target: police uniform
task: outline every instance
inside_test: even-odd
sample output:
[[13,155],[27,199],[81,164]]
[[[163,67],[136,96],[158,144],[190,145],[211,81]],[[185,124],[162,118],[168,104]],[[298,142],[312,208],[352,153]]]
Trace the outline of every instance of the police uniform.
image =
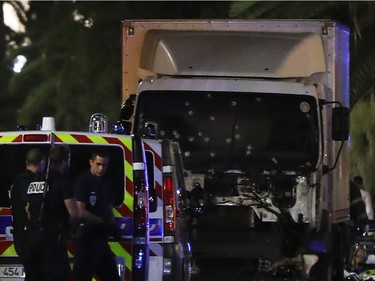
[[92,174],[89,170],[78,179],[75,185],[75,195],[78,202],[84,202],[87,211],[103,219],[104,223],[100,225],[86,223],[82,230],[81,234],[75,239],[75,250],[74,275],[77,281],[90,281],[95,273],[101,281],[115,281],[120,280],[116,265],[115,257],[108,244],[108,226],[113,219],[112,208],[112,201],[111,186],[108,180],[103,176],[99,177]]
[[31,254],[36,261],[35,270],[40,270],[43,275],[43,279],[38,280],[55,281],[67,281],[70,277],[70,267],[69,260],[66,248],[67,238],[69,230],[69,215],[64,204],[64,199],[69,199],[74,197],[71,183],[66,176],[62,175],[58,170],[51,168],[48,181],[48,186],[43,191],[39,188],[29,188],[27,194],[28,201],[30,205],[29,209],[30,217],[28,225],[28,233],[27,237],[29,242]]
[[16,177],[11,187],[10,194],[11,206],[13,222],[13,240],[15,249],[24,267],[26,275],[25,281],[43,281],[42,273],[39,269],[37,257],[32,255],[32,248],[29,242],[28,236],[29,230],[29,222],[25,208],[28,201],[28,197],[27,194],[29,190],[33,190],[36,188],[44,188],[46,184],[43,177],[40,173],[34,173],[29,170],[27,170]]

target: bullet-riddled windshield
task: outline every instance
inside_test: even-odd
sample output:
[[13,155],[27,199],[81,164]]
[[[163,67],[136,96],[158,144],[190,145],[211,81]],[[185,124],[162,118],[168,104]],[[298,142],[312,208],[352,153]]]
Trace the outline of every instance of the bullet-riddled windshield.
[[318,114],[316,101],[313,97],[304,95],[296,95],[253,93],[246,93],[162,91],[147,91],[140,94],[138,98],[136,113],[138,117],[135,130],[139,131],[146,122],[154,122],[158,125],[159,137],[171,139],[178,141],[184,156],[184,164],[186,169],[203,172],[213,169],[223,171],[236,169],[244,172],[253,169],[268,169],[272,168],[289,169],[308,169],[314,167],[318,158],[319,143]]

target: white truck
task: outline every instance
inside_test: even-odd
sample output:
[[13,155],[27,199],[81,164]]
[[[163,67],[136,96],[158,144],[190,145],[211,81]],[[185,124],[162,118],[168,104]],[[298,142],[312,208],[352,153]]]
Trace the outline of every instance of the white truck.
[[344,265],[347,261],[344,226],[349,217],[349,155],[348,151],[349,57],[349,29],[332,20],[124,20],[123,25],[123,91],[122,120],[129,132],[136,135],[173,139],[179,143],[182,151],[187,183],[191,191],[192,229],[191,233],[193,256],[197,261],[212,258],[242,258],[253,262],[249,274],[253,280],[281,279],[286,280],[342,280]]

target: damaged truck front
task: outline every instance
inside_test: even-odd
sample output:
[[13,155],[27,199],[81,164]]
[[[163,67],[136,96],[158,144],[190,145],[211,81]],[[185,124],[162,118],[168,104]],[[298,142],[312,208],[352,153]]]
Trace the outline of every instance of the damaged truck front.
[[349,69],[349,32],[346,27],[329,20],[139,20],[123,22],[123,97],[122,116],[131,133],[175,140],[179,142],[184,158],[187,187],[191,189],[192,225],[191,235],[193,255],[197,260],[211,258],[243,258],[252,262],[251,273],[254,280],[280,277],[286,280],[303,280],[310,278],[317,280],[341,280],[346,257],[343,225],[349,216],[349,161],[347,141],[348,135]]

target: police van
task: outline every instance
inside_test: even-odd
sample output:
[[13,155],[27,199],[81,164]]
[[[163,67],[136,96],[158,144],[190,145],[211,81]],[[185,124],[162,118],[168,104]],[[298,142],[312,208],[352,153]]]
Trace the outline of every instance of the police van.
[[[71,164],[69,175],[73,181],[88,168],[88,160],[91,151],[97,148],[105,148],[109,153],[110,161],[106,174],[113,180],[114,207],[113,211],[116,223],[121,231],[121,238],[109,238],[110,247],[116,256],[118,271],[122,281],[139,280],[150,280],[154,281],[171,280],[185,281],[190,279],[189,271],[191,258],[191,253],[188,238],[186,197],[183,167],[179,145],[175,142],[127,135],[117,132],[107,133],[107,120],[103,114],[94,114],[91,119],[89,132],[71,132],[55,130],[52,117],[43,118],[43,124],[40,130],[20,130],[9,132],[0,132],[0,154],[2,158],[2,168],[0,172],[0,280],[25,280],[24,270],[14,248],[12,230],[12,217],[9,198],[9,189],[14,178],[25,170],[25,154],[32,148],[40,148],[47,156],[50,148],[56,144],[67,144],[71,150]],[[66,248],[73,262],[74,250],[70,240]]]

